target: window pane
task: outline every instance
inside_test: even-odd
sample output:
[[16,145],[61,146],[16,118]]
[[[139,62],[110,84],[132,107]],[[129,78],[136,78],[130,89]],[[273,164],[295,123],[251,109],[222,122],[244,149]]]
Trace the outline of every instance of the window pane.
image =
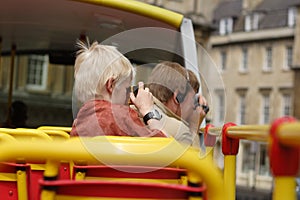
[[291,46],[287,46],[289,47],[286,47],[286,64],[285,68],[288,69],[292,66],[293,58],[293,48]]
[[294,7],[292,7],[288,9],[288,26],[291,27],[295,26],[296,22],[297,9]]
[[225,51],[222,51],[221,54],[221,69],[224,70],[226,69],[227,55]]
[[245,18],[245,31],[251,31],[251,16],[249,15],[248,14]]
[[240,95],[239,114],[239,118],[238,120],[240,124],[245,124],[246,108],[245,97],[243,94],[241,97]]
[[240,70],[244,71],[247,71],[248,67],[248,50],[247,49],[243,49],[242,52],[243,56],[242,54],[242,69]]
[[263,118],[262,123],[265,124],[269,123],[270,119],[270,100],[269,95],[264,95],[263,98]]
[[291,115],[291,95],[287,94],[286,94],[284,95],[283,96],[283,115],[286,116]]
[[249,143],[245,143],[241,146],[243,147],[243,152],[242,159],[243,157],[242,161],[243,159],[242,166],[242,172],[244,173],[248,173],[250,169],[251,171],[252,166],[252,162],[253,162],[251,154],[251,144]]
[[273,48],[269,47],[267,48],[266,49],[266,54],[265,63],[264,70],[270,71],[272,67],[272,49]]
[[45,81],[45,77],[46,70],[45,70],[48,65],[48,56],[36,55],[32,55],[28,57],[27,79],[27,86],[35,88],[40,88],[44,87]]
[[259,167],[259,175],[263,175],[268,176],[270,175],[269,167],[270,169],[269,163],[269,159],[267,151],[267,147],[266,144],[261,144],[260,147],[259,162],[260,160]]

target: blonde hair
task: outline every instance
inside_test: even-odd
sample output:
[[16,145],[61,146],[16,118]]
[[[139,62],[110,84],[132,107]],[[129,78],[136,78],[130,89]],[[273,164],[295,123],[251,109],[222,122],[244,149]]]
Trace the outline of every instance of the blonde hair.
[[176,89],[182,94],[186,93],[187,85],[188,82],[187,77],[187,71],[184,67],[179,64],[174,62],[165,61],[156,65],[153,70],[148,80],[148,86],[153,95],[162,102],[167,102],[173,95]]
[[80,49],[78,50],[77,55],[74,66],[75,70],[74,77],[75,75],[75,82],[74,91],[77,98],[82,104],[89,100],[101,97],[101,92],[105,87],[106,82],[111,78],[115,79],[116,84],[121,81],[127,78],[131,78],[134,74],[134,70],[129,60],[118,51],[115,46],[102,45],[97,42],[93,42],[93,44],[89,46],[89,42],[85,43],[81,41],[78,41],[77,44]]

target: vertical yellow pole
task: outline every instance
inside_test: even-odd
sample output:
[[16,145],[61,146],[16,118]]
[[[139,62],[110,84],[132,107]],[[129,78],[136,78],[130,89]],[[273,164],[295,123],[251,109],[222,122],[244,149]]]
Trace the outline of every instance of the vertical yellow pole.
[[278,177],[274,177],[275,186],[273,194],[273,200],[280,200],[285,199],[292,200],[296,200],[296,192],[295,187],[296,189],[296,184],[295,177],[286,177],[276,176]]
[[[45,169],[44,174],[44,179],[48,179],[46,178],[53,180],[54,178],[54,181],[57,177],[59,173],[59,164],[61,164],[57,161],[49,160],[47,160]],[[51,190],[43,189],[41,193],[41,200],[54,200],[56,192]]]
[[239,139],[230,138],[228,135],[227,130],[232,126],[237,126],[233,123],[225,123],[222,129],[222,151],[224,155],[224,183],[225,195],[226,195],[224,199],[229,200],[235,200],[236,186],[236,155],[238,154],[239,146]]
[[85,178],[85,172],[77,172],[75,175],[75,180],[84,180]]
[[236,186],[236,156],[234,155],[225,155],[224,158],[224,185],[225,191],[227,195],[227,200],[235,200]]
[[17,173],[17,186],[18,196],[18,200],[26,200],[28,199],[27,184],[26,171],[20,170],[18,170]]
[[16,51],[16,45],[12,45],[11,54],[11,58],[10,75],[9,89],[8,96],[8,109],[7,120],[6,118],[7,125],[10,125],[11,121],[10,122],[11,114],[11,109],[12,99],[13,83],[14,68],[14,64]]
[[42,190],[41,194],[41,198],[39,199],[44,200],[54,200],[55,198],[55,191],[46,190]]

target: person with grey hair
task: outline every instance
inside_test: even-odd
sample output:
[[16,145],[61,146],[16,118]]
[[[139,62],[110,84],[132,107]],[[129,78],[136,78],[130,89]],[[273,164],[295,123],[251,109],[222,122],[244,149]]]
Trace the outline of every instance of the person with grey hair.
[[[75,79],[74,92],[77,99],[82,105],[74,121],[70,136],[94,136],[103,135],[126,136],[134,136],[151,137],[153,136],[166,137],[165,133],[159,130],[164,121],[160,114],[153,110],[153,97],[148,88],[144,88],[144,82],[139,82],[138,94],[136,96],[131,92],[128,89],[134,76],[134,69],[128,59],[118,51],[114,46],[102,45],[95,42],[91,45],[82,42],[78,42],[79,49],[75,62]],[[129,98],[138,110],[131,109],[128,104]],[[147,126],[140,120],[139,116],[143,116]]]

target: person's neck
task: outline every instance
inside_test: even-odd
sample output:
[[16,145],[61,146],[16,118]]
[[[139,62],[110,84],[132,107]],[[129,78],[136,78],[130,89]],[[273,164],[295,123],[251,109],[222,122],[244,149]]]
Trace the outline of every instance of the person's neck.
[[174,112],[170,109],[163,103],[155,97],[153,95],[154,103],[154,104],[160,108],[167,116],[172,117],[183,122],[186,125],[188,125],[188,123]]

